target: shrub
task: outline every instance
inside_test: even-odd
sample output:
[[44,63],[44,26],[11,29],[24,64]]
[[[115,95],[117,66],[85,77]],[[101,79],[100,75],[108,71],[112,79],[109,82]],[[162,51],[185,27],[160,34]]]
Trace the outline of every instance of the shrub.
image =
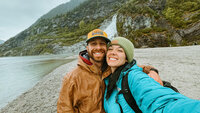
[[198,9],[199,7],[199,5],[195,2],[187,1],[189,2],[184,2],[181,7],[182,10],[187,11],[193,11]]

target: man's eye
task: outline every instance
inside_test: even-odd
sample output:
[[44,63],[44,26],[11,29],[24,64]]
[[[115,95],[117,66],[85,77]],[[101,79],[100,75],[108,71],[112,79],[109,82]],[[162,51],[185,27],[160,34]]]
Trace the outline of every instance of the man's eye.
[[101,43],[101,45],[106,45],[106,43]]
[[96,45],[96,43],[91,43],[91,45]]

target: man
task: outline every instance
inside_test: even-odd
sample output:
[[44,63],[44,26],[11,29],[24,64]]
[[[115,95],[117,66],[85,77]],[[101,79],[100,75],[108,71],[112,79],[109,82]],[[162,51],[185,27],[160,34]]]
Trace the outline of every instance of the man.
[[[103,79],[110,75],[111,71],[110,67],[107,66],[105,61],[105,57],[107,50],[107,43],[111,41],[107,38],[107,34],[103,31],[99,29],[95,29],[88,34],[88,38],[86,42],[87,44],[86,50],[79,53],[78,66],[73,70],[67,74],[64,78],[57,104],[57,112],[60,113],[78,113],[76,112],[85,113],[103,113],[105,112],[103,108],[103,98],[105,87],[105,83],[104,85]],[[150,69],[147,73],[151,73]],[[145,69],[145,66],[142,68]]]

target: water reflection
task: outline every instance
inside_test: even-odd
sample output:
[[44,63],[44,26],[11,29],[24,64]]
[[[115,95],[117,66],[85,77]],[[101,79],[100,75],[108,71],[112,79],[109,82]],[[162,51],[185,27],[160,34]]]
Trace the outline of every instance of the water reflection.
[[4,106],[10,101],[14,99],[18,96],[26,91],[32,87],[41,79],[47,74],[57,67],[68,62],[72,61],[74,59],[66,59],[66,56],[70,56],[68,55],[46,55],[44,56],[35,56],[15,57],[0,57],[0,108]]

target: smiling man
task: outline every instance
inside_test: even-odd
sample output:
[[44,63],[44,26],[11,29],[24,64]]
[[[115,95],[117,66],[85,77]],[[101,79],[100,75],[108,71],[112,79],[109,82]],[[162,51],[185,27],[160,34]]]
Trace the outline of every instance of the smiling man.
[[111,41],[107,38],[107,34],[103,31],[99,29],[96,29],[88,33],[88,38],[86,41],[87,45],[86,50],[83,51],[79,53],[78,66],[73,70],[67,74],[64,78],[57,105],[57,112],[60,113],[100,113],[104,112],[103,105],[103,96],[105,88],[104,85],[103,78],[108,77],[111,72],[110,68],[107,65],[103,66],[105,62],[105,58],[107,50],[107,43]]
[[107,38],[107,34],[101,30],[100,29],[96,29],[94,30],[88,34],[88,40],[86,41],[87,43],[87,51],[91,59],[101,64],[105,56],[107,49],[107,43],[111,41]]

